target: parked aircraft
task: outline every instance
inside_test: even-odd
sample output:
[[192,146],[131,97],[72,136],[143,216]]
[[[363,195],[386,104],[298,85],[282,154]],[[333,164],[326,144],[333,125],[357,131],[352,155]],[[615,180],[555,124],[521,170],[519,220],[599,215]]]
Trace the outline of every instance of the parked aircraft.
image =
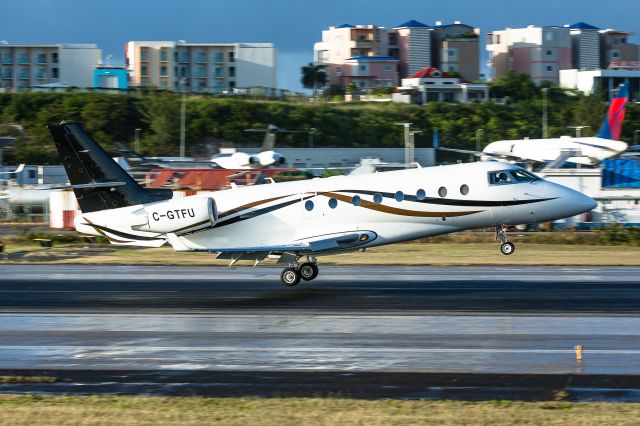
[[150,170],[156,168],[167,168],[174,169],[178,168],[201,169],[216,169],[220,168],[241,170],[245,169],[262,168],[274,165],[283,165],[286,161],[285,157],[273,150],[277,133],[288,132],[294,132],[279,128],[273,125],[269,125],[266,129],[251,129],[245,130],[251,132],[264,132],[265,134],[260,152],[256,154],[250,154],[237,151],[234,149],[224,149],[221,153],[214,155],[209,161],[185,159],[174,160],[151,158],[145,157],[129,148],[120,142],[118,145],[119,150],[123,155],[132,169],[137,170]]
[[602,160],[616,156],[625,151],[628,145],[620,140],[622,123],[624,119],[625,107],[627,100],[627,88],[621,84],[617,96],[611,102],[607,114],[597,135],[592,137],[580,137],[562,136],[558,138],[510,140],[501,140],[490,143],[481,152],[438,147],[442,150],[475,155],[485,159],[498,159],[522,163],[532,164],[538,168],[548,167],[552,168],[561,166],[565,163],[571,163],[583,165],[596,165]]
[[573,216],[593,209],[597,205],[594,200],[574,190],[546,181],[515,165],[495,161],[393,171],[366,175],[342,176],[228,189],[196,196],[173,199],[171,189],[143,189],[77,124],[64,122],[49,127],[82,212],[75,222],[78,232],[106,237],[112,244],[158,247],[168,243],[177,251],[211,252],[218,258],[228,259],[231,266],[242,260],[254,261],[254,266],[266,258],[277,258],[279,264],[287,265],[280,274],[283,285],[294,286],[302,280],[312,280],[318,275],[317,256],[347,252],[473,228],[495,226],[503,255],[513,254],[515,247],[507,238],[506,225],[547,221]]

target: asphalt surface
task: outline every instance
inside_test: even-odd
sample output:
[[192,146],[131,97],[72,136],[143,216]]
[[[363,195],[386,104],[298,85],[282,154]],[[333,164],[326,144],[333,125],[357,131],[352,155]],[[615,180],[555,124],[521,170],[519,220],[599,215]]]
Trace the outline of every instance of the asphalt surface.
[[[358,396],[424,398],[461,397],[469,400],[490,397],[547,398],[559,389],[569,389],[576,399],[640,400],[640,268],[469,267],[321,267],[319,279],[290,289],[278,283],[279,268],[229,270],[216,267],[163,267],[52,265],[2,265],[0,284],[0,373],[48,374],[61,379],[50,385],[0,385],[0,391],[88,392],[198,394],[347,393]],[[585,345],[584,360],[575,360],[574,345]]]

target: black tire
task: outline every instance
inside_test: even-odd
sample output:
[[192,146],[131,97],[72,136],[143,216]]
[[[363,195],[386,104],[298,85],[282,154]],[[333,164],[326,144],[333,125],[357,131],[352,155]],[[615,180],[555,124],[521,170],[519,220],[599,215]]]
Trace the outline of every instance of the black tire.
[[294,268],[284,268],[281,274],[281,282],[284,286],[291,287],[296,286],[300,282],[301,278],[300,272]]
[[316,278],[319,272],[318,266],[313,263],[307,262],[300,265],[299,272],[302,279],[306,281],[310,281]]
[[510,242],[506,242],[501,245],[500,249],[503,255],[512,255],[515,250],[515,246],[514,244]]

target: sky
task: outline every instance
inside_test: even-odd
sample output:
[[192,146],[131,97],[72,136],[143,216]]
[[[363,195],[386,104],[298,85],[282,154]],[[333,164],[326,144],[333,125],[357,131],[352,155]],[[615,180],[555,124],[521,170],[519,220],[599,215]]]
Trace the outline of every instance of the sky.
[[[183,0],[177,1],[145,0],[0,0],[2,23],[0,27],[0,39],[13,43],[95,43],[102,49],[103,55],[112,54],[115,62],[124,62],[124,43],[130,40],[185,40],[189,42],[273,42],[278,50],[278,87],[300,92],[300,67],[313,60],[313,44],[321,39],[321,30],[344,23],[357,24],[373,24],[392,28],[412,18],[431,26],[438,20],[449,24],[457,20],[481,29],[482,33],[511,27],[561,25],[583,21],[601,28],[611,28],[640,33],[640,0],[617,0],[611,3],[600,0],[459,0],[450,2],[439,0],[322,0],[317,2],[286,0]],[[629,41],[640,42],[640,36],[634,35]]]

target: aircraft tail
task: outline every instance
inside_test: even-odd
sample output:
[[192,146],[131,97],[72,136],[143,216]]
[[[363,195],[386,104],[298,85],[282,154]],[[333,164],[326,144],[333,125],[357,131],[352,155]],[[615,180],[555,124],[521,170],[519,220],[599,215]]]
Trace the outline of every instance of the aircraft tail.
[[167,189],[147,189],[142,187],[101,148],[80,125],[76,123],[62,122],[61,124],[49,125],[49,129],[81,209],[85,213],[108,209],[112,209],[170,199],[172,198],[172,191]]
[[270,151],[274,151],[276,136],[279,130],[279,128],[274,125],[270,124],[267,128],[264,136],[263,143],[261,147],[261,152]]
[[620,140],[622,124],[624,119],[626,102],[627,102],[628,90],[625,85],[620,85],[619,87],[617,96],[612,99],[606,116],[599,132],[596,136],[605,139]]

